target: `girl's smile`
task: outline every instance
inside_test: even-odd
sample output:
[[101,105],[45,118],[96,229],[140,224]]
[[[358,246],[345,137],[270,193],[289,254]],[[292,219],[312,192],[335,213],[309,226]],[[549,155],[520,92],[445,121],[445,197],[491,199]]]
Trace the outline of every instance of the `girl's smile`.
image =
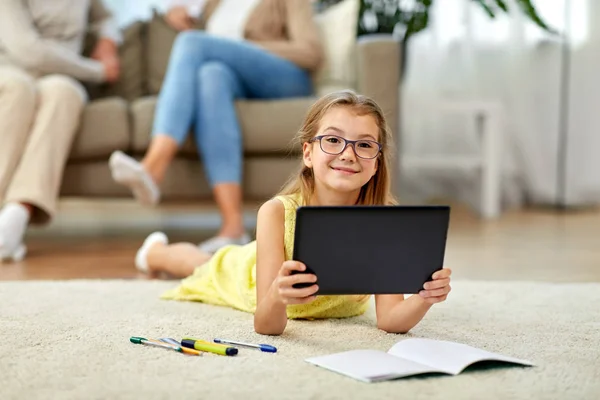
[[357,169],[349,167],[339,166],[331,166],[330,168],[339,173],[343,175],[351,176],[359,172]]

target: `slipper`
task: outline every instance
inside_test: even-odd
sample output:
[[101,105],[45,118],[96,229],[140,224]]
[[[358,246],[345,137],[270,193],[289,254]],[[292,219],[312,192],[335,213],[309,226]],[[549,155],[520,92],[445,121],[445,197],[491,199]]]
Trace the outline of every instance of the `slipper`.
[[120,151],[114,151],[109,160],[109,164],[113,180],[120,184],[127,186],[131,190],[133,195],[141,204],[154,206],[159,202],[161,197],[160,190],[157,185],[146,171],[140,162]]
[[0,241],[0,261],[8,260],[9,261],[19,262],[24,259],[27,252],[27,247],[22,243],[20,243],[12,249],[4,248],[2,243]]

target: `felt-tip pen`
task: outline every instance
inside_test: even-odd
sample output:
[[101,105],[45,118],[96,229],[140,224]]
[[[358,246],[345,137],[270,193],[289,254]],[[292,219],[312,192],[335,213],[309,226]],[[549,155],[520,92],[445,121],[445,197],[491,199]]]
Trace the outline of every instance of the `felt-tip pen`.
[[237,348],[205,341],[189,337],[186,337],[181,340],[181,345],[184,347],[194,349],[199,351],[203,351],[221,355],[233,356],[239,353]]
[[267,344],[253,344],[242,342],[228,340],[220,339],[214,339],[214,342],[217,343],[229,344],[234,345],[246,347],[259,349],[263,352],[267,352],[274,353],[278,350],[275,347]]
[[152,339],[148,339],[141,337],[131,337],[130,342],[137,344],[142,344],[150,346],[165,348],[186,354],[193,355],[201,355],[201,353],[196,350],[161,342],[157,340]]

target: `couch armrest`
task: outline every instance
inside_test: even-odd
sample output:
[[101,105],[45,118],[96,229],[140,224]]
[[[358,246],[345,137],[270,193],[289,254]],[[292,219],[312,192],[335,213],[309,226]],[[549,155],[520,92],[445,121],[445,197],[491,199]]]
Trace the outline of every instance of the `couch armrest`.
[[368,96],[374,99],[384,111],[394,139],[394,154],[391,174],[393,189],[397,195],[398,190],[400,143],[400,101],[401,61],[401,42],[390,35],[367,35],[357,39],[357,89],[358,93]]

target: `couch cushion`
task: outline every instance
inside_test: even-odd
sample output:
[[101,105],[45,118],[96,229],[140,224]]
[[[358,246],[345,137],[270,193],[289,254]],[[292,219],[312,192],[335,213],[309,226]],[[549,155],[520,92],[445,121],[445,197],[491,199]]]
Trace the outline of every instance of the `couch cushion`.
[[[243,100],[236,102],[237,113],[243,134],[245,154],[261,154],[273,152],[280,153],[286,153],[290,151],[293,139],[300,127],[309,108],[314,102],[314,98],[302,98],[286,99],[269,101]],[[144,153],[149,146],[152,123],[156,102],[156,96],[151,96],[136,100],[131,105],[131,109],[133,129],[133,139],[132,146],[134,153]],[[192,156],[198,156],[191,134],[182,149],[181,154]]]
[[92,158],[107,158],[111,152],[118,149],[127,151],[130,146],[130,128],[127,104],[125,100],[116,97],[93,101],[85,107],[82,116],[79,131],[74,140],[69,159],[71,161],[86,160]]
[[[291,175],[298,170],[300,163],[298,157],[251,157],[244,160],[243,186],[244,200],[265,200],[275,195]],[[131,192],[123,186],[116,184],[110,175],[110,171],[105,161],[99,161],[76,164],[71,164],[66,167],[60,193],[64,196],[109,197],[120,197],[131,198]],[[197,160],[176,158],[170,166],[161,186],[162,201],[177,200],[213,200],[210,187],[207,182],[201,163]]]
[[305,98],[296,98],[265,101],[251,100],[237,101],[236,106],[244,139],[244,150],[248,153],[275,152],[289,152],[293,145],[293,140],[301,126],[306,114],[316,99],[311,97]]

